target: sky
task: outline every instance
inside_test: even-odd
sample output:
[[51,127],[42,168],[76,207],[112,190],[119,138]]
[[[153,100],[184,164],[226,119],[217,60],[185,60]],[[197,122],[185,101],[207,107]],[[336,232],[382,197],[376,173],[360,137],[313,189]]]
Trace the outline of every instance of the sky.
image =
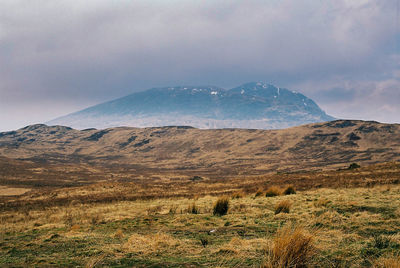
[[244,1],[226,0],[136,0],[128,1],[90,0],[80,1],[60,0],[56,1],[2,0],[0,4],[0,131],[12,130],[31,124],[44,122],[89,106],[153,87],[184,85],[216,85],[227,89],[251,81],[262,81],[301,92],[316,101],[323,110],[336,118],[371,120],[400,124],[400,37],[399,0],[337,0],[333,1],[315,0],[248,0]]

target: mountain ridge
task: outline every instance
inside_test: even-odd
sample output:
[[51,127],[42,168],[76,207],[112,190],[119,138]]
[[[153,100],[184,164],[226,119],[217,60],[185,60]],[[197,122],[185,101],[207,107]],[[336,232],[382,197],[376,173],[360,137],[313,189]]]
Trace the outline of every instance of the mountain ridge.
[[214,86],[183,86],[154,88],[138,92],[113,100],[95,105],[82,110],[47,122],[49,124],[65,125],[80,129],[91,127],[100,128],[119,126],[129,126],[146,127],[172,125],[189,125],[199,128],[250,128],[269,129],[284,128],[302,124],[335,120],[332,116],[327,115],[315,102],[300,93],[261,82],[251,82],[228,90]]

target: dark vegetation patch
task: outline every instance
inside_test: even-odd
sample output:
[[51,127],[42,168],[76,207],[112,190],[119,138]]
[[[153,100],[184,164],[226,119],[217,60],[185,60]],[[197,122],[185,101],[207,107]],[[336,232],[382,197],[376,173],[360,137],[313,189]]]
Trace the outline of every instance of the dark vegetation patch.
[[357,130],[363,133],[369,133],[379,131],[377,130],[379,129],[374,126],[365,126],[363,125],[356,129]]
[[200,147],[195,147],[197,148],[191,148],[189,152],[191,154],[192,154],[196,153],[200,151]]
[[154,137],[160,137],[169,132],[168,131],[167,129],[166,129],[161,130],[155,131],[150,134],[150,137],[156,136]]
[[327,126],[335,128],[345,128],[355,126],[356,124],[351,121],[336,120],[338,121],[333,121],[326,123],[326,127]]
[[1,137],[9,136],[14,135],[18,133],[15,131],[11,131],[7,132],[0,132],[0,137]]
[[394,133],[396,129],[397,128],[393,125],[384,125],[386,126],[382,126],[381,129],[390,133]]
[[85,139],[85,140],[90,141],[97,141],[101,138],[106,134],[110,132],[111,130],[109,129],[107,130],[102,130],[95,133],[86,138]]
[[268,147],[264,147],[263,150],[266,151],[277,151],[281,148],[277,146],[266,146]]
[[332,137],[330,141],[330,143],[333,143],[339,140],[339,138],[337,137]]
[[150,141],[150,139],[145,139],[133,145],[135,147],[140,147],[149,143]]
[[348,137],[350,141],[356,141],[361,139],[362,138],[358,136],[353,132],[349,134]]
[[127,146],[131,143],[136,140],[137,136],[132,136],[125,142],[120,144],[120,148],[121,146],[122,148]]
[[353,163],[349,165],[348,169],[350,170],[357,169],[361,167],[360,165],[356,163]]
[[200,181],[205,180],[200,176],[196,176],[198,175],[191,177],[190,180],[193,181]]
[[315,132],[310,135],[304,137],[305,140],[315,141],[316,140],[321,140],[323,141],[330,137],[338,138],[335,136],[339,136],[341,134],[337,132],[333,133],[317,133]]
[[366,206],[350,205],[348,206],[336,207],[334,208],[338,213],[343,214],[353,214],[357,212],[368,212],[374,214],[380,214],[385,217],[388,218],[392,218],[396,217],[395,214],[396,208],[386,206],[384,207]]

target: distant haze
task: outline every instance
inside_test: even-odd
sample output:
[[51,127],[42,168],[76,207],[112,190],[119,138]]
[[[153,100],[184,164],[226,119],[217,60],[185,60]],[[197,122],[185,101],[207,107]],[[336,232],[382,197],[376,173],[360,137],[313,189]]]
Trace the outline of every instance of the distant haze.
[[15,129],[30,124],[44,122],[89,106],[153,87],[208,84],[228,88],[250,81],[262,81],[301,92],[313,99],[328,114],[338,118],[373,120],[384,122],[400,122],[400,74],[399,13],[397,0],[344,0],[326,1],[304,0],[295,1],[283,0],[261,1],[257,0],[239,1],[226,0],[216,1],[173,0],[135,1],[54,1],[2,0],[0,6],[0,131]]

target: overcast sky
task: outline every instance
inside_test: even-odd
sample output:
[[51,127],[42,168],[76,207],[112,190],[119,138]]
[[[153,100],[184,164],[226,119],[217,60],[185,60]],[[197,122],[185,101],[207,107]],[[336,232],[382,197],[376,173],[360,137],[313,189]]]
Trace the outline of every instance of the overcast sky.
[[329,114],[339,118],[361,119],[400,123],[400,49],[398,0],[336,0],[332,1],[316,0],[248,0],[244,1],[224,0],[159,0],[115,1],[87,0],[83,1],[1,0],[0,5],[0,131],[15,129],[29,124],[42,122],[73,112],[91,105],[157,86],[191,85],[214,85],[228,88],[252,81],[264,81],[301,92],[314,100]]

